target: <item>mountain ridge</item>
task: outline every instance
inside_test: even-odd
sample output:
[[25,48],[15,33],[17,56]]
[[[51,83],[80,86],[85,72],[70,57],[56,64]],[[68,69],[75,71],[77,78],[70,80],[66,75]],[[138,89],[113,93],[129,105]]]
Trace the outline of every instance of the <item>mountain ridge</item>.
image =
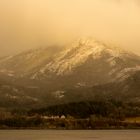
[[[3,89],[3,83],[1,90],[1,95],[6,102],[10,99],[13,105],[19,103],[19,102],[13,98],[23,98],[23,100],[29,100],[22,103],[30,103],[30,101],[39,106],[56,104],[60,104],[62,102],[70,102],[73,100],[75,101],[81,99],[83,100],[88,98],[93,99],[98,94],[103,97],[105,92],[108,96],[106,96],[107,99],[110,94],[114,99],[118,92],[118,96],[123,97],[124,94],[129,95],[128,97],[133,99],[133,94],[135,99],[136,97],[140,98],[139,94],[134,92],[139,92],[140,90],[137,84],[138,80],[135,75],[139,77],[140,67],[140,56],[134,54],[130,52],[124,50],[118,47],[110,46],[103,43],[90,38],[91,39],[79,39],[64,49],[55,47],[56,48],[46,48],[34,50],[27,51],[19,54],[15,56],[0,59],[0,79],[7,82],[7,84],[11,89]],[[15,88],[20,89],[18,94],[16,90],[12,90]],[[117,91],[118,89],[124,92]],[[9,92],[9,94],[6,93]],[[30,106],[33,107],[33,105]]]

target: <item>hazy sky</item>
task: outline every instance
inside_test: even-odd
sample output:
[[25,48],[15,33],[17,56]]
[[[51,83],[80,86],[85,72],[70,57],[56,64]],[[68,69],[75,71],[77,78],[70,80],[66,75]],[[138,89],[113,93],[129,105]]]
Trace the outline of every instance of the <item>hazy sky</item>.
[[77,37],[88,36],[92,36],[96,38],[105,42],[115,44],[140,54],[140,0],[0,0],[0,56],[10,54],[35,47],[45,46],[49,44],[59,44],[68,42]]

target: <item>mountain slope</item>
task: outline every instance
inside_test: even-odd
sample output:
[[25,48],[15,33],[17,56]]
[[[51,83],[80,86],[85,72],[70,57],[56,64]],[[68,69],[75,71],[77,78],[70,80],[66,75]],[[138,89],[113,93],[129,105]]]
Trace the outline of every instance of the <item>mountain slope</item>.
[[27,75],[28,75],[34,71],[42,65],[43,65],[49,62],[54,55],[61,50],[61,48],[55,47],[49,47],[45,48],[41,48],[27,51],[13,56],[3,57],[5,58],[0,59],[0,73],[3,74],[4,74],[10,77],[23,77]]
[[61,48],[55,49],[58,47],[52,48],[40,48],[36,50],[27,51],[11,57],[1,58],[0,61],[0,80],[5,82],[1,82],[0,88],[0,92],[1,100],[8,103],[11,102],[16,105],[28,105],[32,108],[34,104],[40,106],[58,104],[67,102],[89,100],[89,99],[93,100],[97,98],[105,98],[112,97],[118,99],[126,99],[134,101],[135,99],[140,100],[139,78],[138,80],[140,69],[140,57],[132,53],[119,48],[104,44],[100,42],[90,38],[80,39],[76,41],[66,49]]
[[[17,55],[0,59],[0,73],[1,77],[7,76],[9,78],[18,78],[18,83],[25,81],[20,84],[26,83],[28,84],[30,83],[34,85],[35,82],[38,85],[43,85],[49,88],[61,90],[61,88],[73,87],[82,86],[90,86],[103,84],[115,81],[119,81],[123,80],[140,69],[140,57],[132,53],[119,48],[104,44],[91,38],[85,38],[83,39],[79,39],[75,41],[72,45],[69,45],[67,49],[57,48],[59,47],[41,48],[21,53]],[[26,78],[26,81],[22,80]]]
[[103,84],[117,80],[115,79],[121,80],[122,76],[127,74],[131,76],[131,73],[140,69],[140,57],[130,52],[121,49],[116,47],[111,47],[99,42],[92,39],[80,39],[72,44],[69,48],[62,52],[58,55],[51,61],[45,65],[44,65],[33,75],[34,79],[39,80],[47,80],[55,82],[55,85],[61,86],[76,86],[81,85],[90,86]]
[[[34,107],[38,105],[39,105],[40,101],[40,100],[36,95],[35,93],[36,89],[27,88],[15,85],[14,84],[14,83],[7,82],[3,80],[0,80],[0,107],[13,108],[27,108]],[[33,93],[35,94],[32,94]]]

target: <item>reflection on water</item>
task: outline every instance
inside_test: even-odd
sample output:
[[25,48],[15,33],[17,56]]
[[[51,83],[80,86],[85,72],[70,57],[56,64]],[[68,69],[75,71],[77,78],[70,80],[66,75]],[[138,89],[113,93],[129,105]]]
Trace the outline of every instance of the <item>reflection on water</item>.
[[84,130],[65,130],[67,131],[61,130],[1,130],[0,133],[0,140],[140,140],[140,130],[88,130],[90,131]]

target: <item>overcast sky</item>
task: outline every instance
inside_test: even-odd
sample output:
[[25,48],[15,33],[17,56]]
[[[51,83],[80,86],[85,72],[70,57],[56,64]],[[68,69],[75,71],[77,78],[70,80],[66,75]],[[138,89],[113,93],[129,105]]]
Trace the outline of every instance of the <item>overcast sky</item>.
[[74,39],[78,37],[87,36],[92,36],[97,39],[108,43],[115,44],[124,48],[140,54],[140,0],[0,0],[0,56],[12,54],[24,50],[36,47],[45,46],[49,44],[61,44],[69,42]]

